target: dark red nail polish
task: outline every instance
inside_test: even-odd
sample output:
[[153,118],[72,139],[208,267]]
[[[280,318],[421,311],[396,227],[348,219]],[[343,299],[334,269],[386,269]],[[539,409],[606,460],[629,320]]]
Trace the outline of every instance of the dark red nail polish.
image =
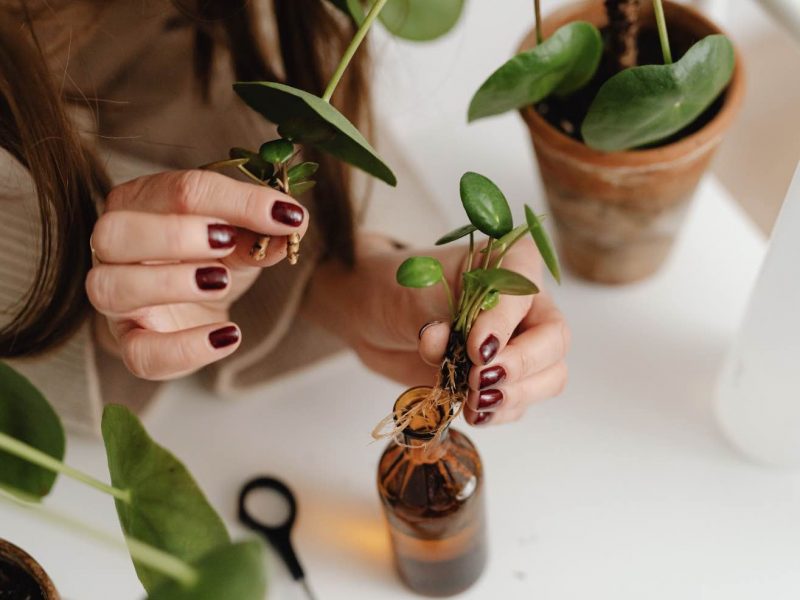
[[424,333],[429,327],[440,324],[443,321],[435,320],[427,323],[421,327],[418,333],[418,339],[422,340],[421,339]]
[[272,211],[272,217],[279,222],[291,226],[298,227],[303,223],[304,217],[304,211],[297,205],[282,201],[276,201],[273,206]]
[[488,412],[479,412],[476,416],[473,425],[483,425],[489,422],[492,417],[492,413]]
[[208,236],[209,246],[213,249],[224,249],[233,247],[236,242],[237,231],[235,227],[224,224],[210,224],[208,227]]
[[478,399],[478,410],[483,411],[496,408],[503,400],[504,396],[502,391],[497,389],[489,389],[480,392]]
[[488,336],[480,347],[479,351],[484,364],[488,364],[496,356],[500,343],[498,338],[493,334]]
[[198,286],[201,290],[218,290],[226,288],[229,283],[229,278],[227,270],[222,267],[207,267],[197,269],[195,278]]
[[484,389],[495,385],[505,379],[507,375],[505,369],[501,366],[497,366],[485,369],[480,374],[479,389]]
[[229,346],[236,343],[240,338],[240,333],[238,327],[234,326],[227,326],[214,331],[209,334],[209,340],[212,346],[217,349]]

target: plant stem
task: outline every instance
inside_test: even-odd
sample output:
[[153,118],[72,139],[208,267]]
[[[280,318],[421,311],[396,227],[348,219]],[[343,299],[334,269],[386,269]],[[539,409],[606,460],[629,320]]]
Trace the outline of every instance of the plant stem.
[[528,229],[526,228],[517,233],[513,238],[506,243],[505,247],[502,251],[497,258],[495,262],[492,266],[496,268],[500,267],[503,259],[510,249],[520,240],[528,233]]
[[485,249],[485,255],[482,268],[487,269],[489,265],[490,260],[493,248],[494,240],[493,238],[489,238],[489,242]]
[[445,277],[442,277],[441,282],[446,292],[447,296],[450,313],[451,321],[455,316],[455,312],[454,299],[449,285]]
[[347,68],[374,21],[381,11],[388,0],[376,0],[352,40],[345,52],[322,97],[323,100],[329,103]]
[[654,10],[659,34],[659,38],[663,56],[664,63],[668,65],[673,63],[670,47],[663,6],[661,0],[653,0]]
[[106,484],[81,471],[73,468],[45,453],[17,439],[0,432],[0,449],[29,462],[51,471],[63,474],[98,490],[108,494],[124,502],[129,503],[131,499],[129,490],[123,490]]
[[473,267],[474,257],[474,232],[469,233],[469,265],[467,271],[471,271]]
[[116,537],[78,521],[70,516],[37,503],[25,502],[7,493],[2,493],[0,497],[13,502],[23,508],[33,511],[53,523],[78,532],[99,542],[128,552],[135,561],[176,581],[187,587],[193,586],[197,581],[199,576],[196,570],[189,564],[164,551],[131,537],[126,537],[126,544]]
[[540,0],[534,0],[534,7],[535,21],[536,33],[537,45],[542,44],[543,40],[541,21]]

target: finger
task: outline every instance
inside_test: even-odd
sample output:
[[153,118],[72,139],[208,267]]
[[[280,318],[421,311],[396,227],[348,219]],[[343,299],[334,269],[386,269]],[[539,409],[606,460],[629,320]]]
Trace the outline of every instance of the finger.
[[271,188],[238,181],[211,171],[190,170],[165,173],[142,177],[118,186],[112,190],[107,199],[106,207],[108,211],[129,210],[164,213],[191,214],[217,218],[232,224],[258,233],[277,236],[284,236],[296,232],[304,235],[308,226],[307,211],[291,197]]
[[92,305],[101,313],[107,315],[123,315],[144,307],[185,302],[196,302],[222,299],[227,293],[230,282],[230,275],[227,268],[218,263],[195,264],[183,263],[164,265],[97,265],[89,271],[86,281],[86,291]]
[[123,362],[132,373],[138,377],[151,380],[164,380],[179,377],[193,372],[234,352],[241,342],[241,332],[234,323],[217,323],[174,332],[164,333],[138,328],[132,329],[120,337],[120,345]]
[[541,323],[524,331],[511,339],[506,347],[493,361],[489,366],[472,368],[469,377],[469,385],[472,390],[479,390],[493,385],[502,380],[506,385],[521,381],[530,376],[546,369],[562,360],[565,356],[568,348],[569,330],[563,318],[556,311],[551,314],[553,320]]
[[514,332],[531,307],[532,296],[513,296],[503,295],[496,307],[481,314],[472,327],[467,345],[468,354],[473,364],[478,365],[486,365],[492,362],[505,347]]
[[237,228],[217,219],[195,215],[159,214],[129,211],[113,211],[103,214],[97,221],[91,239],[91,243],[97,257],[102,263],[131,263],[154,261],[198,260],[220,258],[231,253],[236,245]]
[[450,331],[450,327],[448,323],[440,321],[431,321],[424,326],[420,331],[419,338],[419,353],[423,361],[427,364],[433,366],[438,366],[443,359],[447,347]]
[[266,251],[263,259],[258,259],[253,253],[253,249],[257,242],[262,243],[264,237],[251,231],[245,230],[240,230],[237,246],[234,252],[223,260],[224,264],[234,269],[246,267],[270,267],[282,261],[287,255],[287,237],[283,236],[277,237],[267,236],[266,243]]
[[471,391],[468,397],[465,409],[469,408],[468,422],[472,424],[485,424],[490,421],[494,424],[498,424],[516,420],[527,408],[532,403],[560,395],[565,388],[568,378],[568,370],[565,362],[561,361],[543,371],[514,384],[504,385],[483,390],[479,392]]

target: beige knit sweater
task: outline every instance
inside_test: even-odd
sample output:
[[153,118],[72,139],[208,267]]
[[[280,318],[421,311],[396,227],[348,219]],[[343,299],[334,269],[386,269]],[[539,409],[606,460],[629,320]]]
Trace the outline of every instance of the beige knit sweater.
[[[181,26],[179,16],[169,1],[145,2],[118,2],[106,12],[90,41],[71,53],[64,80],[70,94],[85,97],[92,109],[78,109],[75,117],[88,142],[94,144],[116,183],[145,174],[192,167],[225,157],[231,146],[257,147],[275,134],[271,126],[243,105],[231,91],[232,76],[225,60],[218,60],[210,104],[199,99],[192,70],[193,32],[188,23]],[[204,370],[205,380],[223,397],[310,363],[336,350],[339,342],[295,316],[319,254],[319,238],[313,223],[313,200],[309,201],[312,223],[303,245],[303,257],[297,267],[282,264],[266,270],[252,288],[232,307],[232,318],[243,330],[243,345],[231,357]],[[53,403],[70,429],[96,433],[103,402],[122,402],[140,410],[155,397],[161,385],[133,378],[116,358],[107,355],[94,345],[89,322],[66,344],[42,357],[12,361],[13,365],[28,376]],[[28,171],[0,150],[0,322],[7,320],[29,288],[36,258],[31,251],[38,234],[34,191]],[[425,193],[407,173],[400,191],[404,202],[427,203]],[[392,199],[379,197],[372,202],[374,222],[396,221],[396,205],[382,219],[380,206],[390,206]],[[417,233],[430,240],[442,219],[429,209]],[[382,144],[381,151],[396,170],[403,171],[403,162],[390,145]],[[383,186],[376,187],[379,196],[391,196]]]

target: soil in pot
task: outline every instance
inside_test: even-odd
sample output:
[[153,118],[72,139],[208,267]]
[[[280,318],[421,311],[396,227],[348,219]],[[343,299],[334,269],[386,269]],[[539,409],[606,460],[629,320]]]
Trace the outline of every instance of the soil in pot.
[[25,569],[17,563],[8,560],[0,556],[0,600],[47,600],[39,584],[33,576]]
[[[593,79],[582,89],[565,98],[551,97],[535,105],[536,111],[550,124],[564,134],[582,143],[580,128],[592,102],[603,84],[618,72],[615,61],[607,49]],[[638,65],[663,64],[663,57],[659,40],[657,29],[643,24],[638,37],[639,56]],[[700,130],[713,119],[724,103],[726,94],[722,93],[700,117],[682,130],[650,147],[656,147],[671,144]],[[669,31],[670,45],[675,62],[701,38],[673,26]],[[609,48],[608,40],[609,30],[607,26],[601,29],[604,40],[604,48]]]

